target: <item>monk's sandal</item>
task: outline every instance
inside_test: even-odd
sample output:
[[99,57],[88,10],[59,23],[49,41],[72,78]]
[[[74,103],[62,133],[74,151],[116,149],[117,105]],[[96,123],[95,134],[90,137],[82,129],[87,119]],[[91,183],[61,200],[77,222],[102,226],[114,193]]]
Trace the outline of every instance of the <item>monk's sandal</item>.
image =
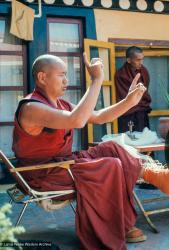
[[127,233],[126,238],[126,242],[131,243],[135,243],[145,241],[147,238],[147,236],[143,234],[145,233],[141,232],[143,231],[135,227],[134,227]]

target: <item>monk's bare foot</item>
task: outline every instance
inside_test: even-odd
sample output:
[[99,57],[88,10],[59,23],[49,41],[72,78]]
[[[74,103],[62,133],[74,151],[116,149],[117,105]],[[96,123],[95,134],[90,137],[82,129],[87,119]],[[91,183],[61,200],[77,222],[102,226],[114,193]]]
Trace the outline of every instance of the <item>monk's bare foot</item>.
[[61,201],[54,203],[56,202],[54,202],[50,199],[45,199],[47,200],[43,200],[39,202],[39,204],[44,210],[49,212],[52,211],[57,210],[62,208],[70,202],[69,200]]

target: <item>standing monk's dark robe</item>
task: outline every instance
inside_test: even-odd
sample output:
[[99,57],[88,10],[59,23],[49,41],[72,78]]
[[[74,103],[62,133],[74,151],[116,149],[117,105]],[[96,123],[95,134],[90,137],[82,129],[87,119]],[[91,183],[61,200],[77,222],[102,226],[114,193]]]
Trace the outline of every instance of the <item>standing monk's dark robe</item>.
[[[74,159],[76,163],[70,167],[76,181],[73,181],[66,169],[58,168],[54,168],[23,172],[22,174],[31,187],[39,191],[59,190],[63,190],[75,188],[77,190],[76,230],[78,236],[85,250],[103,250],[107,249],[116,250],[126,250],[125,239],[126,233],[135,225],[136,217],[136,213],[134,208],[132,191],[141,169],[139,160],[132,157],[122,148],[116,144],[110,141],[78,152],[72,153],[73,130],[55,129],[44,128],[40,134],[35,136],[30,135],[23,130],[19,124],[18,120],[20,108],[24,102],[37,101],[54,108],[45,97],[36,90],[34,92],[21,101],[18,107],[15,118],[15,124],[13,136],[13,150],[18,160],[19,166],[26,166],[34,164],[39,164],[57,161]],[[71,111],[72,109],[69,103],[61,99],[56,100],[58,109]]]
[[139,103],[128,111],[122,116],[118,119],[119,123],[119,132],[125,132],[129,130],[128,124],[130,120],[134,122],[134,130],[137,131],[142,131],[145,127],[149,127],[149,121],[148,114],[151,110],[150,106],[151,100],[151,98],[148,92],[149,82],[150,82],[149,75],[149,74],[146,68],[142,65],[140,69],[138,70],[134,69],[127,61],[116,73],[115,75],[116,97],[118,102],[125,98],[127,95],[132,82],[137,73],[141,74],[140,78],[138,82],[142,82],[147,89]]

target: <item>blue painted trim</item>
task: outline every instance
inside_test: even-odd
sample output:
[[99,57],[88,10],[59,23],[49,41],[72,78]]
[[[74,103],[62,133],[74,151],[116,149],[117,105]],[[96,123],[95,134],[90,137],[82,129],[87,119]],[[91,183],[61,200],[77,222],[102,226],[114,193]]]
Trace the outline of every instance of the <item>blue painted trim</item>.
[[[84,38],[96,39],[95,21],[94,12],[92,9],[78,8],[74,8],[50,6],[43,6],[43,14],[42,18],[37,18],[35,19],[34,28],[34,41],[29,43],[28,49],[29,61],[30,69],[33,62],[36,57],[47,52],[47,18],[50,17],[64,17],[79,18],[83,20],[84,34]],[[30,84],[29,87],[30,87],[29,91],[32,91],[34,87],[34,83],[31,75],[29,72],[29,79],[28,79]]]
[[11,10],[11,3],[9,2],[10,3],[5,2],[7,3],[2,3],[4,4],[0,3],[0,14],[9,14]]
[[[27,50],[27,55],[28,85],[28,92],[32,91],[34,87],[34,83],[32,78],[31,71],[32,64],[36,57],[47,52],[47,18],[50,17],[80,18],[83,22],[84,34],[84,38],[95,39],[96,39],[96,30],[94,13],[93,9],[89,8],[63,7],[58,7],[54,5],[50,6],[44,5],[43,6],[42,14],[43,14],[42,18],[35,18],[34,25],[34,40],[31,42],[23,42],[26,44]],[[2,3],[4,4],[0,4],[0,15],[2,14],[8,15],[11,11],[11,3]],[[37,11],[37,5],[33,4],[29,4],[29,6],[33,8]]]

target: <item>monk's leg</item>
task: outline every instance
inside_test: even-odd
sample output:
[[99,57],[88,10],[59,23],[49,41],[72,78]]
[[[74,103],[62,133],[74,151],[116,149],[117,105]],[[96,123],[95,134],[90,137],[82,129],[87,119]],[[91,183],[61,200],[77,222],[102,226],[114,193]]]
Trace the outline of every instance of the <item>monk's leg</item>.
[[131,198],[133,196],[132,193],[132,192],[136,182],[140,174],[142,167],[140,162],[139,159],[133,157],[123,148],[116,143],[112,142],[113,141],[109,141],[100,144],[94,147],[89,148],[87,151],[87,152],[91,158],[106,157],[111,157],[119,159],[121,161],[122,167],[126,182],[128,193]]
[[124,174],[122,163],[118,158],[108,157],[93,159],[87,159],[83,162],[76,164],[71,168],[75,179],[75,183],[77,191],[77,206],[76,223],[77,233],[85,249],[103,249],[122,250],[126,249],[125,242],[125,238],[128,231],[134,226],[136,218],[136,214],[128,193],[126,180]]
[[[112,141],[107,141],[109,142],[102,143],[92,148],[89,148],[88,152],[91,156],[92,157],[105,157],[110,156],[119,158],[121,160],[125,176],[128,180],[129,186],[129,193],[131,193],[131,189],[134,187],[135,183],[129,179],[134,180],[137,175],[137,178],[141,177],[146,181],[154,185],[160,189],[163,193],[169,194],[169,169],[163,169],[155,168],[148,168],[137,159],[133,157],[120,146]],[[134,178],[131,178],[132,175]]]

